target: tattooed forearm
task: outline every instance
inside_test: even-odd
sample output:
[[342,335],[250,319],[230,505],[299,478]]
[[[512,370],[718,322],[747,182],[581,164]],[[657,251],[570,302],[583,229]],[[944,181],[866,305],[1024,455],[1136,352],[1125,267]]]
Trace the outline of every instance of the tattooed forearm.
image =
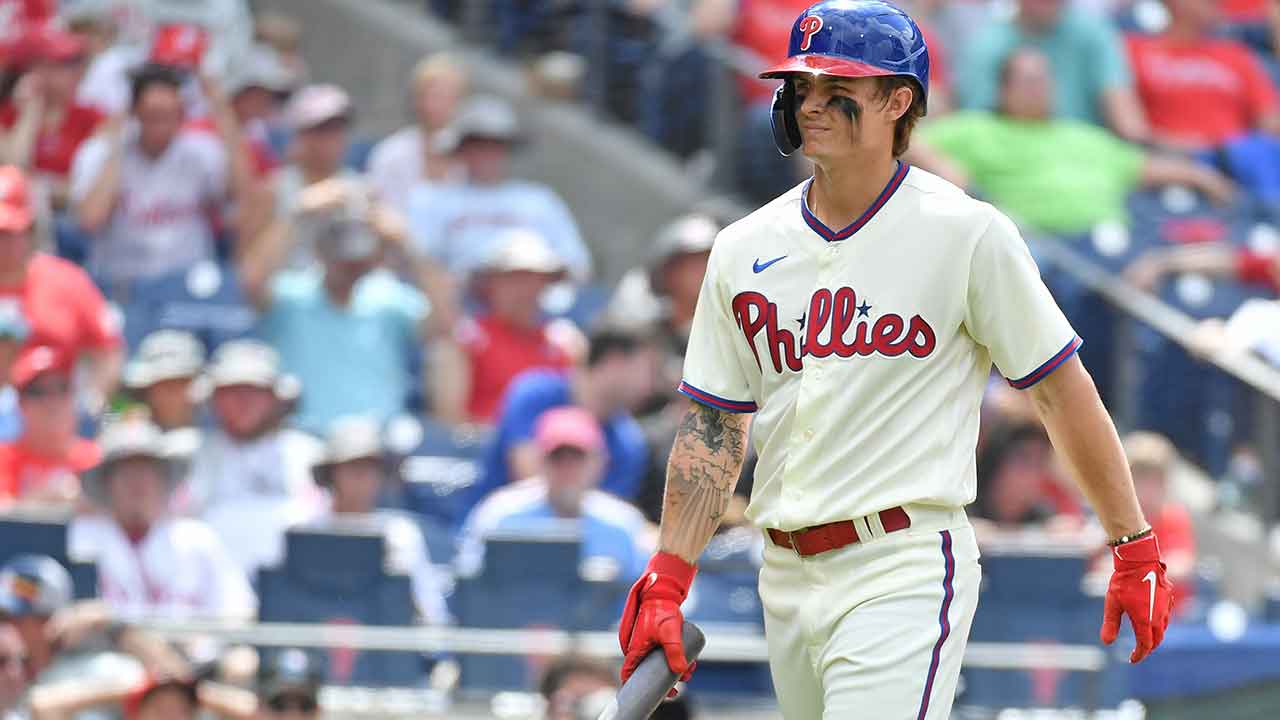
[[692,562],[696,560],[719,525],[734,490],[745,455],[748,416],[722,412],[699,403],[691,403],[680,424],[669,460],[660,539],[661,549],[678,555]]

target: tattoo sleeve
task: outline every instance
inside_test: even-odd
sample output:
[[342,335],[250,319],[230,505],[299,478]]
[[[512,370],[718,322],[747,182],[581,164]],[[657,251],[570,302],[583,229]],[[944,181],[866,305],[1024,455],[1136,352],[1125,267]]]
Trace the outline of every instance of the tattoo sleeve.
[[738,479],[744,459],[749,416],[724,412],[697,402],[691,402],[679,425],[668,464],[660,537],[660,549],[677,555],[690,562],[695,562],[720,524]]

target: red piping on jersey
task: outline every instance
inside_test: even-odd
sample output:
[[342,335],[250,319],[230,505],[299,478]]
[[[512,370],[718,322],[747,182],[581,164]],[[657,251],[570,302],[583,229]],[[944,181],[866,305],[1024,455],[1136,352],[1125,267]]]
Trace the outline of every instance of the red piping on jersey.
[[725,411],[737,413],[751,413],[757,410],[756,403],[749,401],[736,401],[723,398],[699,389],[686,382],[682,381],[676,390],[696,401]]
[[901,185],[907,175],[910,168],[908,164],[898,161],[898,168],[871,206],[851,224],[838,232],[830,229],[811,212],[807,203],[807,194],[813,182],[812,178],[807,182],[801,194],[801,212],[805,221],[815,232],[828,241],[837,241],[847,239],[868,223],[887,202]]
[[1016,389],[1025,389],[1034,385],[1047,376],[1079,350],[1083,343],[1081,338],[1075,336],[1055,355],[1029,374],[1021,378],[1008,380],[1009,384]]
[[949,611],[954,594],[953,582],[955,573],[955,563],[951,548],[952,540],[949,530],[940,533],[942,540],[942,550],[945,566],[943,584],[944,593],[939,616],[940,635],[933,648],[931,661],[916,720],[924,720],[927,716],[934,682],[940,663],[941,650],[950,633]]

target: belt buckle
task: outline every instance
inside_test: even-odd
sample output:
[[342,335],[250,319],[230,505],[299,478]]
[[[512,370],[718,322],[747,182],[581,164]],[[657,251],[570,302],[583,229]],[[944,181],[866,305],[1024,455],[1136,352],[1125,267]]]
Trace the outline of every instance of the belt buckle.
[[800,551],[795,537],[797,533],[803,532],[808,528],[801,528],[800,530],[794,531],[785,531],[791,546],[791,548],[798,558],[803,559],[803,555]]

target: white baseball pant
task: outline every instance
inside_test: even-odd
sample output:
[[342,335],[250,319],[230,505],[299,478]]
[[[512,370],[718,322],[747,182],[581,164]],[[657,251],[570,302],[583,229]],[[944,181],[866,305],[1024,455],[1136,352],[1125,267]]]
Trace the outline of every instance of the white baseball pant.
[[881,720],[945,720],[950,714],[969,631],[977,603],[981,573],[977,543],[964,510],[907,505],[912,527],[884,535],[878,522],[855,520],[862,542],[805,558],[766,539],[765,559],[759,582],[772,675],[779,705],[785,720],[845,720],[864,716]]

